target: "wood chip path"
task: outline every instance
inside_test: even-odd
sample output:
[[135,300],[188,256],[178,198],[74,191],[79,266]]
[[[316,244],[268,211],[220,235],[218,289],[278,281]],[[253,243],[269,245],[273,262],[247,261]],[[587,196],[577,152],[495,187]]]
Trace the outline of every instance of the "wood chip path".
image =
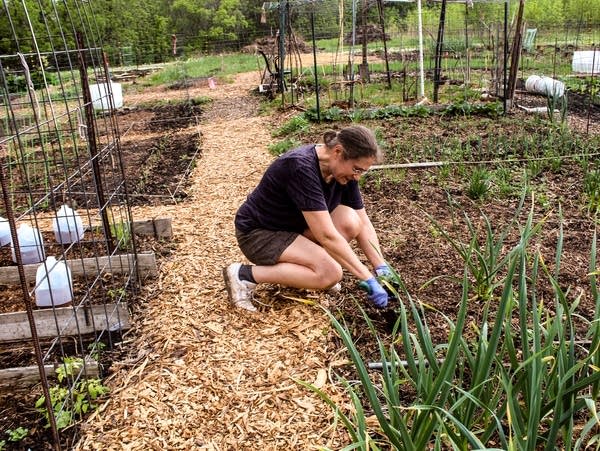
[[[332,351],[330,325],[320,308],[294,301],[278,301],[258,315],[245,314],[229,306],[221,273],[222,267],[243,257],[235,244],[233,218],[235,211],[273,158],[266,150],[272,139],[268,126],[269,118],[258,114],[258,102],[249,91],[258,84],[258,74],[241,74],[233,84],[219,85],[216,90],[201,86],[190,94],[209,96],[215,99],[199,125],[202,136],[202,155],[193,173],[188,199],[183,204],[133,210],[135,218],[172,217],[176,249],[172,256],[161,260],[159,279],[143,287],[144,306],[135,318],[135,328],[128,336],[129,359],[114,363],[113,373],[105,383],[111,387],[111,396],[82,427],[82,435],[75,449],[88,450],[308,450],[325,446],[338,450],[346,440],[339,424],[335,427],[332,411],[317,396],[295,383],[296,379],[317,383],[336,399],[343,401],[341,391],[331,380]],[[162,98],[179,94],[163,90],[150,94]]]

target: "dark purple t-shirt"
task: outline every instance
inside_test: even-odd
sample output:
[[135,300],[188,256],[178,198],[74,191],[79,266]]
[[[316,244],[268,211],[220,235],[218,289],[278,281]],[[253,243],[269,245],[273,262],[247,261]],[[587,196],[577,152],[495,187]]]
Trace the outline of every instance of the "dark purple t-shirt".
[[343,185],[334,180],[328,184],[322,179],[315,144],[300,147],[282,154],[269,166],[258,185],[239,209],[235,218],[236,228],[245,233],[255,229],[291,231],[301,233],[308,227],[302,213],[304,211],[331,211],[341,204],[358,210],[364,207],[357,180],[353,180]]

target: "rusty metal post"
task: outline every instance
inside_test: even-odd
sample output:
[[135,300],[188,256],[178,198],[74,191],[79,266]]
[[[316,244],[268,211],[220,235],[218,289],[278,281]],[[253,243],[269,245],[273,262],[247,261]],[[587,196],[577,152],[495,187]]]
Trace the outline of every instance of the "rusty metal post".
[[4,169],[6,164],[6,150],[3,145],[0,149],[0,182],[5,209],[10,228],[11,235],[18,271],[27,316],[30,328],[36,363],[38,367],[44,397],[53,439],[55,450],[61,451],[60,440],[52,403],[49,391],[49,384],[45,372],[41,348],[33,313],[32,302],[30,296],[18,240],[16,222],[13,210]]
[[109,254],[113,253],[115,249],[114,241],[111,230],[110,223],[106,209],[106,203],[102,181],[102,175],[99,166],[94,113],[87,72],[87,68],[83,51],[83,38],[81,34],[77,32],[78,57],[83,99],[87,126],[86,128],[88,144],[94,179],[104,233]]

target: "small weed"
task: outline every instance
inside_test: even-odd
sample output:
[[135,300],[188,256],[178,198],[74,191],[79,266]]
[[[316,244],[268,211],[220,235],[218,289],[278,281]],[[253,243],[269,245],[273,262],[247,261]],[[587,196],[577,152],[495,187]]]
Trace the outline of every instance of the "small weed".
[[527,180],[530,181],[535,179],[543,173],[544,169],[544,163],[539,160],[532,160],[527,163],[526,172],[527,176]]
[[595,214],[600,211],[600,171],[598,168],[594,168],[593,170],[586,170],[583,182],[583,190],[587,199],[587,206],[588,212]]
[[405,180],[406,179],[407,171],[404,169],[385,169],[383,173],[384,173],[386,179],[395,184],[399,184]]
[[507,167],[499,167],[492,173],[491,177],[494,182],[496,186],[496,191],[499,196],[505,198],[513,196],[519,193],[518,192],[516,186],[513,182],[513,175],[511,170]]
[[548,195],[548,189],[545,183],[542,183],[534,187],[531,187],[529,191],[533,196],[535,200],[535,203],[541,207],[543,211],[548,211],[552,209],[552,203]]
[[436,176],[439,184],[443,187],[451,178],[452,173],[450,165],[441,165],[437,170]]
[[15,429],[8,429],[5,431],[8,436],[8,441],[11,442],[18,442],[22,440],[27,437],[29,433],[29,429],[22,427],[18,427]]
[[[66,357],[56,371],[58,384],[49,388],[50,398],[54,419],[59,430],[65,429],[82,418],[86,414],[97,408],[96,400],[108,392],[108,388],[104,386],[100,380],[96,378],[87,379],[79,378],[83,365],[83,359]],[[35,407],[44,417],[46,421],[46,428],[50,427],[50,416],[45,405],[46,401],[45,396],[41,396],[36,402]],[[70,381],[70,387],[65,386]]]
[[416,179],[411,182],[411,188],[414,193],[417,194],[421,191],[422,187],[421,182],[419,179]]
[[117,300],[122,299],[126,296],[126,292],[125,288],[121,287],[114,289],[108,289],[107,294],[112,301],[116,301]]
[[368,172],[365,176],[360,178],[358,182],[360,187],[364,187],[369,180],[374,186],[377,191],[381,190],[382,183],[384,176],[380,171],[371,171],[373,172]]
[[106,344],[102,342],[97,341],[93,343],[92,343],[88,346],[88,350],[90,353],[90,357],[95,360],[98,361],[100,360],[100,355],[102,351],[106,348]]
[[298,115],[293,117],[288,121],[280,127],[273,132],[273,137],[282,137],[287,136],[292,134],[306,131],[310,125],[309,121],[302,115]]

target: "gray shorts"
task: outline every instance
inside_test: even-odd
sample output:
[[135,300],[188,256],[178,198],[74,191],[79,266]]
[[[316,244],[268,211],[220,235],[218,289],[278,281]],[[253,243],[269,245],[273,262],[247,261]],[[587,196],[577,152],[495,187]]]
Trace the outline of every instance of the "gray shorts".
[[249,261],[257,265],[273,265],[277,263],[282,253],[289,247],[299,234],[295,232],[283,231],[274,231],[262,229],[256,229],[244,234],[236,228],[236,236],[240,249]]

